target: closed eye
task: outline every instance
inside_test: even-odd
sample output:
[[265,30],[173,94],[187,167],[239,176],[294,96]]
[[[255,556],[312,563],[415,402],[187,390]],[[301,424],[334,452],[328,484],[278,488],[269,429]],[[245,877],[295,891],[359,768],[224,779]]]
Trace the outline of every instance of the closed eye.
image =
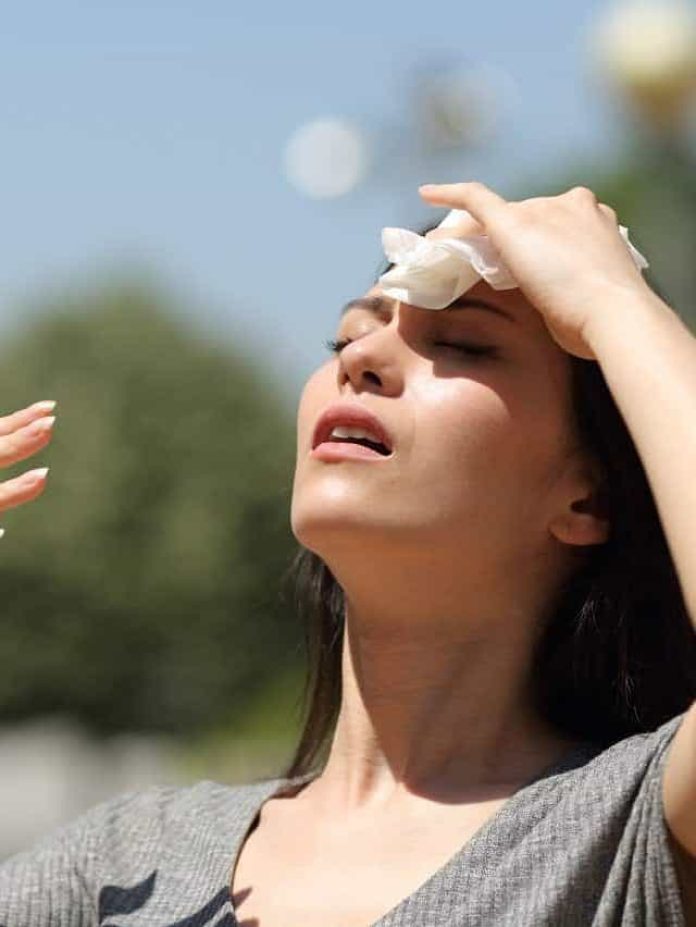
[[324,342],[325,346],[329,351],[334,353],[338,353],[351,342],[352,339],[346,339],[337,340],[329,339]]
[[[498,350],[495,346],[477,345],[469,343],[458,343],[434,342],[434,347],[441,347],[450,348],[462,353],[472,356],[495,356]],[[330,339],[325,341],[325,345],[330,352],[337,354],[354,339],[344,338],[345,339],[335,340]]]
[[479,345],[468,343],[456,343],[436,342],[433,344],[437,347],[444,347],[453,349],[463,353],[475,356],[494,356],[497,352],[497,348],[494,346]]

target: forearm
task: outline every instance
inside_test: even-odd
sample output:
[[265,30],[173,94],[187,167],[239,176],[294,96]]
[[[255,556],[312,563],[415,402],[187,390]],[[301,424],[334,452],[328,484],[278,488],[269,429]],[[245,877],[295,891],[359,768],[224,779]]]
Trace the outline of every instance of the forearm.
[[599,363],[610,390],[631,434],[646,471],[689,613],[696,630],[696,338],[673,310],[649,290],[644,297],[639,294],[607,301],[606,311],[596,318],[587,339]]

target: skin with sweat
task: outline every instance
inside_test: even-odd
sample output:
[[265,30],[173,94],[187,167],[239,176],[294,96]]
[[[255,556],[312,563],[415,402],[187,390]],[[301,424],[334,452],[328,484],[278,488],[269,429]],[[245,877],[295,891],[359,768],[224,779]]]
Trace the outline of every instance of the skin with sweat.
[[[495,291],[482,282],[465,294],[504,308],[508,318],[471,306],[432,312],[388,299],[385,313],[355,307],[343,316],[335,337],[352,341],[314,373],[305,386],[298,410],[297,459],[291,517],[295,537],[322,557],[345,591],[349,645],[344,656],[346,691],[334,744],[320,786],[333,808],[378,807],[405,791],[502,778],[509,782],[526,776],[528,768],[506,768],[503,757],[524,757],[543,732],[526,708],[526,673],[534,637],[549,598],[583,545],[601,542],[607,536],[604,524],[572,506],[592,492],[594,471],[576,443],[570,410],[568,355],[551,339],[538,312],[516,291]],[[323,462],[309,456],[315,422],[324,408],[335,400],[355,401],[379,416],[392,437],[393,455],[373,461]],[[464,347],[494,347],[493,356],[469,355]]]
[[[390,300],[348,310],[336,328],[336,341],[351,340],[308,378],[298,407],[296,466],[291,515],[294,536],[323,558],[346,593],[346,630],[342,659],[343,692],[339,718],[327,761],[319,777],[299,789],[264,802],[255,831],[247,838],[234,875],[238,913],[273,927],[294,912],[309,926],[339,917],[341,927],[367,927],[418,886],[488,820],[516,790],[574,746],[536,716],[530,705],[528,673],[535,637],[555,590],[587,546],[605,541],[609,527],[588,506],[597,473],[578,446],[572,423],[568,356],[550,336],[540,315],[518,291],[494,291],[483,281],[466,294],[503,308],[508,318],[471,306],[433,311]],[[328,404],[339,400],[361,404],[379,417],[391,436],[392,455],[368,460],[320,460],[310,454],[315,423]],[[492,355],[470,354],[471,346],[494,348]],[[364,296],[383,295],[377,285]],[[359,898],[349,887],[360,881]]]

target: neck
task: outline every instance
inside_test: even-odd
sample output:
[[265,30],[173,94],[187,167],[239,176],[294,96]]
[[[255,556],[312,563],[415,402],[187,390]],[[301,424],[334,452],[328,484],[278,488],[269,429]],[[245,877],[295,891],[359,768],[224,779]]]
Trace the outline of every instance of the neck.
[[[571,745],[538,716],[533,706],[529,674],[540,615],[533,596],[506,596],[505,582],[469,583],[469,594],[464,598],[460,582],[423,581],[423,569],[414,573],[419,582],[411,584],[406,570],[395,584],[380,570],[380,595],[346,594],[346,610],[342,657],[342,701],[329,755],[320,779],[322,792],[334,808],[376,806],[403,791],[451,798],[481,786],[520,786],[562,755]],[[462,608],[462,601],[487,604]]]

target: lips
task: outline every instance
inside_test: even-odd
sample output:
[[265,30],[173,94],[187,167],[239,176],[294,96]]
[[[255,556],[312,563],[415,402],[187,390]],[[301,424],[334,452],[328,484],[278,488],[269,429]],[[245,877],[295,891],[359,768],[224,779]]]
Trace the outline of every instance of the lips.
[[317,448],[320,444],[330,441],[331,432],[337,426],[357,427],[362,428],[371,433],[376,441],[384,445],[390,454],[393,447],[393,441],[388,431],[379,418],[362,406],[354,403],[338,402],[327,407],[320,416],[315,427],[312,442],[312,449]]

